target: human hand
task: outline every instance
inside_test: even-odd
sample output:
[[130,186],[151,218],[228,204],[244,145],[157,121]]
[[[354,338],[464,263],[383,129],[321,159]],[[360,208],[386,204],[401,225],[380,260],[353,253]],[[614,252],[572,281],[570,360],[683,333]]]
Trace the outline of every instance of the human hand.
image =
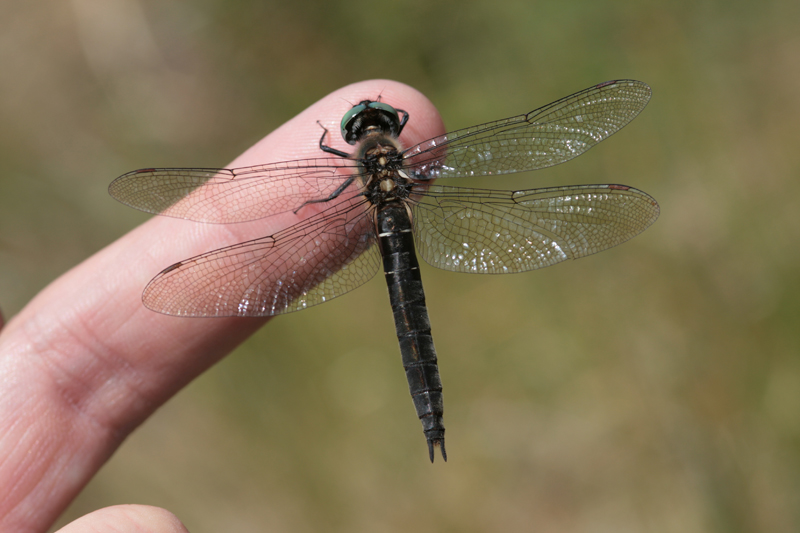
[[[202,319],[169,317],[150,311],[141,304],[141,292],[149,280],[165,267],[180,260],[230,244],[270,234],[297,221],[297,216],[290,213],[243,225],[202,224],[164,217],[151,219],[55,280],[4,326],[0,317],[0,466],[0,532],[42,532],[48,528],[122,442],[139,425],[176,392],[242,342],[269,319],[228,318]],[[229,166],[236,167],[304,158],[324,157],[317,146],[321,133],[317,120],[336,133],[343,113],[360,100],[378,98],[410,113],[411,118],[400,139],[407,146],[445,132],[435,107],[419,92],[395,81],[376,80],[353,84],[328,95],[246,151]],[[60,530],[71,533],[109,529],[116,531],[186,531],[182,524],[169,512],[148,506],[114,506],[87,515]],[[350,148],[333,133],[326,141],[342,150]]]

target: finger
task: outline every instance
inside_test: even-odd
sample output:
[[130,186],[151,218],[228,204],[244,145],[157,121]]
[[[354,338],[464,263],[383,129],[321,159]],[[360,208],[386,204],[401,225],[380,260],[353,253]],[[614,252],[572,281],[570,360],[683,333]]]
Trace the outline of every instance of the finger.
[[95,533],[103,531],[112,531],[116,533],[188,533],[187,529],[177,517],[168,511],[156,507],[141,505],[119,505],[98,510],[82,517],[60,529],[55,533]]
[[[145,309],[141,302],[141,293],[148,280],[168,265],[191,256],[243,240],[271,234],[297,217],[291,213],[248,225],[208,225],[157,216],[82,263],[47,287],[0,332],[0,447],[0,531],[33,528],[33,524],[43,530],[55,518],[131,430],[184,385],[231,350],[264,323],[264,319],[195,319],[168,317]],[[360,100],[378,98],[410,113],[411,119],[400,140],[409,145],[443,133],[443,126],[432,104],[417,91],[396,82],[380,80],[357,83],[328,95],[245,152],[232,163],[232,167],[320,156],[318,120],[335,132],[343,114]],[[331,138],[329,144],[341,150],[351,149],[340,139]]]

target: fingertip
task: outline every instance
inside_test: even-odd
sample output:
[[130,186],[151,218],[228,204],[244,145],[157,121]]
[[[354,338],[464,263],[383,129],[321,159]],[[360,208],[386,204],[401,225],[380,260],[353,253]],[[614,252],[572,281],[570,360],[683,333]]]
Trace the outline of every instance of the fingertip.
[[401,145],[408,147],[445,133],[444,124],[434,104],[424,94],[410,86],[393,80],[377,79],[357,82],[338,89],[323,97],[257,143],[234,161],[230,167],[238,167],[290,160],[321,157],[325,155],[319,150],[319,140],[325,127],[330,132],[325,142],[333,148],[350,153],[353,148],[343,140],[339,132],[341,119],[354,105],[365,99],[381,101],[409,113],[409,120],[400,137]]
[[173,513],[161,508],[144,505],[117,505],[98,510],[81,517],[60,529],[55,533],[93,533],[99,531],[113,531],[117,533],[189,533],[184,525]]

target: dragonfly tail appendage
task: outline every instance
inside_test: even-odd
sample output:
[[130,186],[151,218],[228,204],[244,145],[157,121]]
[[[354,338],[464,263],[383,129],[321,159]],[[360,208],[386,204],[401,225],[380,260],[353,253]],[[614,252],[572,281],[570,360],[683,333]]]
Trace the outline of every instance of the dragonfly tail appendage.
[[434,462],[435,454],[434,450],[437,445],[440,449],[442,457],[445,462],[447,461],[447,456],[445,446],[444,436],[438,437],[433,437],[427,434],[427,440],[429,452],[429,457],[432,464]]

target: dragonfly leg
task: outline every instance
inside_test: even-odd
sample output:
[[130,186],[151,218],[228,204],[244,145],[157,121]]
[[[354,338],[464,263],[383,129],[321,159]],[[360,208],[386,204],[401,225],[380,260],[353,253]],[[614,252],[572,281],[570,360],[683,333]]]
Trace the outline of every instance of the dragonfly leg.
[[330,201],[336,198],[355,180],[355,176],[350,176],[345,182],[332,193],[328,197],[324,198],[309,200],[305,202],[295,210],[293,212],[295,215],[303,207],[308,204],[321,203]]
[[330,147],[324,144],[325,136],[328,134],[329,130],[322,125],[318,120],[317,122],[324,130],[319,142],[319,146],[322,151],[345,158],[350,157],[350,154]]

